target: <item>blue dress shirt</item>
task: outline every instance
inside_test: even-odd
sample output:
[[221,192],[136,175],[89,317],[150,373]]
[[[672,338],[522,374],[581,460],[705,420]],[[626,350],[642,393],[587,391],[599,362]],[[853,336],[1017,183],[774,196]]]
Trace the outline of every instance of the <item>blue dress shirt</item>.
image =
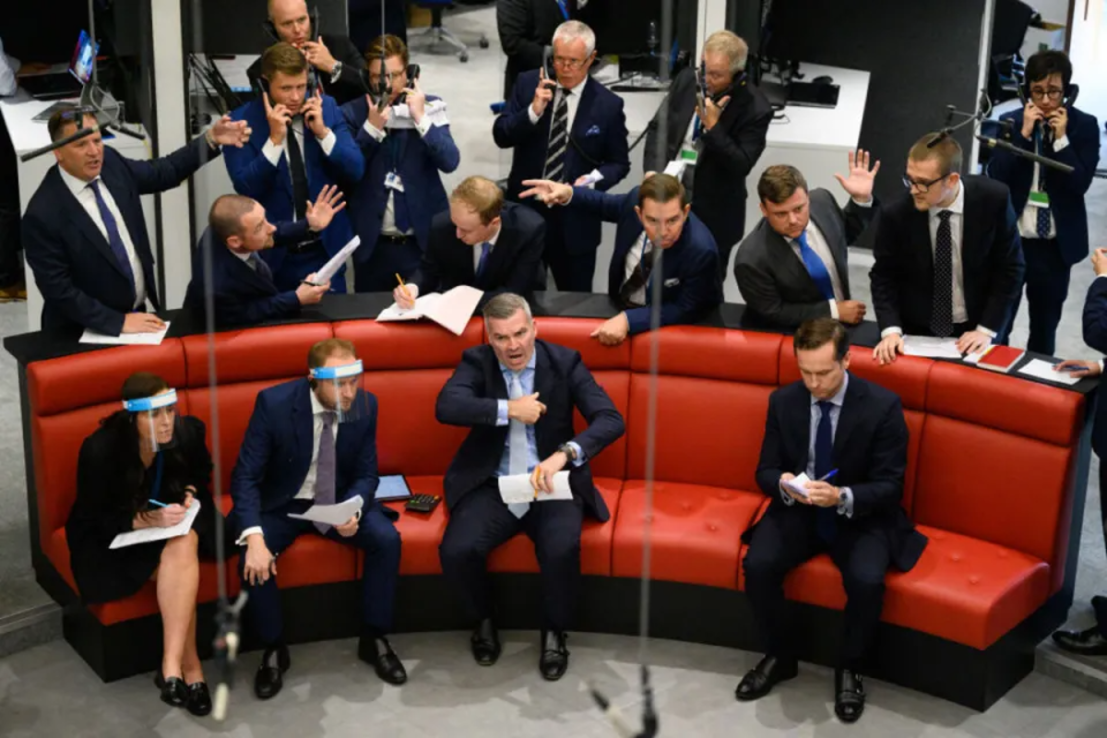
[[[536,362],[536,353],[532,351],[531,356],[523,370],[519,374],[519,380],[522,388],[523,396],[533,394]],[[535,425],[527,425],[526,429],[528,450],[527,455],[527,469],[529,473],[540,463],[535,437]],[[497,476],[508,476],[510,461],[510,433],[505,440],[504,449],[499,467],[497,471]],[[508,400],[498,400],[497,426],[505,426],[509,424],[508,407]],[[580,446],[573,441],[569,441],[568,445],[572,446],[577,457],[572,463],[575,468],[586,462]],[[499,367],[509,392],[513,377],[515,373],[500,362]]]

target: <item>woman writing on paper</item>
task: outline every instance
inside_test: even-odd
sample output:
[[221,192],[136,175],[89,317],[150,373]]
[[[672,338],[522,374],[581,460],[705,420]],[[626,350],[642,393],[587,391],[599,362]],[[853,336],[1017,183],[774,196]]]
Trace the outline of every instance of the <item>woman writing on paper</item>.
[[[196,647],[196,608],[200,558],[214,559],[217,511],[207,487],[213,466],[205,442],[205,425],[195,417],[178,417],[176,392],[160,376],[138,371],[122,384],[123,408],[102,420],[99,428],[83,442],[78,459],[76,500],[65,525],[73,574],[84,603],[108,602],[136,594],[149,580],[154,580],[163,626],[163,655],[161,668],[155,679],[163,701],[201,716],[211,712],[211,700]],[[169,528],[186,522],[194,505],[200,505],[187,534],[111,549],[111,544],[118,534],[146,529]]]

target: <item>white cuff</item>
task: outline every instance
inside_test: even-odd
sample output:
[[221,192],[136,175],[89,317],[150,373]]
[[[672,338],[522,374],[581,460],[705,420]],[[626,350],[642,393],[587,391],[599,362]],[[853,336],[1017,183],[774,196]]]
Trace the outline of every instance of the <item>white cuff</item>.
[[263,529],[259,526],[254,526],[244,530],[243,532],[236,541],[236,546],[243,546],[247,545],[247,540],[250,535],[256,534],[263,534]]
[[986,335],[990,338],[994,340],[998,334],[995,332],[990,330],[982,325],[978,325],[975,330]]
[[282,155],[285,152],[283,146],[279,147],[272,142],[272,139],[267,139],[265,145],[263,146],[262,153],[265,157],[274,167],[278,166]]
[[839,319],[839,312],[836,300],[828,300],[832,319],[837,320]]
[[363,130],[369,135],[379,142],[383,141],[387,134],[383,131],[377,128],[367,120],[363,126]]
[[322,139],[317,139],[325,155],[329,158],[336,144],[337,140],[336,136],[333,130],[328,130],[328,134]]
[[541,117],[540,115],[536,114],[533,108],[533,104],[530,104],[527,109],[528,117],[532,125],[537,124]]
[[862,202],[856,199],[851,197],[851,201],[856,205],[860,207],[867,208],[872,208],[874,200],[870,195],[870,199],[866,202]]
[[421,137],[425,137],[433,125],[429,115],[424,114],[422,120],[416,123],[415,126]]
[[595,183],[596,184],[603,180],[603,175],[596,169],[594,169],[585,176],[585,181],[579,186],[584,186],[594,190]]
[[1055,140],[1053,146],[1053,151],[1056,153],[1061,151],[1065,149],[1069,144],[1069,140],[1066,133],[1066,135],[1060,138]]
[[1099,363],[1101,375],[1105,372],[1105,363],[1103,359],[1102,359],[1097,363]]
[[902,336],[903,334],[902,328],[898,326],[890,326],[882,331],[880,335],[882,339],[890,335],[894,334]]

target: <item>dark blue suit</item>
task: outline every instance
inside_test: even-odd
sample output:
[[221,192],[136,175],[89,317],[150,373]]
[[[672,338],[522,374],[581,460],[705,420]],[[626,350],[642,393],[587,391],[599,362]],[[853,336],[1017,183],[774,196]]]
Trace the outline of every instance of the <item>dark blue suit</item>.
[[[262,100],[254,100],[233,111],[231,115],[234,120],[245,120],[254,132],[249,142],[241,148],[227,148],[226,162],[231,181],[237,193],[257,200],[266,210],[268,218],[273,221],[291,221],[295,219],[292,184],[287,155],[282,155],[276,167],[262,154],[270,130]],[[323,122],[336,134],[336,143],[329,157],[325,155],[318,141],[307,127],[301,142],[310,200],[314,201],[324,186],[337,184],[344,193],[351,191],[364,173],[364,160],[336,103],[331,97],[323,96]],[[321,236],[325,251],[291,255],[283,249],[267,251],[263,257],[272,269],[277,287],[283,291],[295,289],[303,278],[320,267],[352,238],[353,233],[346,211],[337,214]],[[344,267],[332,280],[332,292],[345,292]]]
[[[23,241],[27,260],[45,300],[42,316],[42,330],[78,333],[84,327],[109,335],[120,335],[126,313],[131,313],[135,300],[132,282],[114,255],[108,242],[66,185],[55,165],[48,173],[30,201],[23,217]],[[162,308],[157,293],[153,254],[140,199],[141,195],[159,193],[176,187],[219,152],[213,152],[202,137],[170,155],[150,161],[131,160],[105,146],[101,180],[117,205],[128,233],[142,265],[147,300],[156,310]]]
[[[604,177],[595,187],[602,192],[611,189],[627,175],[630,167],[623,99],[590,78],[577,89],[581,97],[569,135],[570,141],[565,153],[563,181],[572,184],[581,176],[596,170]],[[501,148],[514,148],[507,197],[518,202],[524,180],[542,178],[547,158],[550,130],[556,99],[549,104],[537,124],[531,124],[528,113],[539,79],[537,69],[519,75],[504,113],[496,119],[493,129],[494,142]],[[591,292],[596,252],[601,239],[601,223],[598,217],[567,218],[563,212],[529,199],[526,204],[536,209],[547,220],[547,240],[545,260],[552,271],[559,290]]]
[[[226,244],[214,241],[210,228],[206,228],[192,258],[192,277],[186,292],[184,308],[201,319],[206,315],[204,253],[206,248],[210,248],[212,265],[211,282],[216,328],[226,328],[255,325],[268,320],[292,317],[299,314],[301,305],[294,289],[280,293],[272,279],[265,277],[231,252]],[[280,223],[273,237],[275,248],[302,241],[308,234],[307,221]]]
[[[441,423],[472,428],[449,466],[443,484],[450,517],[439,551],[444,574],[456,584],[470,617],[476,622],[491,616],[485,561],[490,552],[521,530],[533,540],[542,575],[545,629],[562,632],[571,626],[580,574],[580,532],[584,512],[603,522],[611,516],[594,484],[588,461],[624,434],[624,421],[608,395],[596,382],[577,351],[539,340],[535,342],[534,388],[548,409],[534,426],[534,440],[539,462],[554,454],[559,446],[572,440],[580,446],[585,464],[567,467],[574,501],[535,503],[521,520],[513,515],[500,498],[495,477],[505,453],[510,425],[496,426],[499,400],[508,400],[508,389],[493,349],[488,344],[466,350],[458,367],[437,397],[436,418]],[[589,426],[577,435],[573,425],[574,409],[579,409]]]
[[[311,506],[311,502],[294,499],[304,483],[313,455],[313,418],[309,381],[305,378],[277,385],[259,393],[232,476],[231,490],[234,506],[227,520],[237,536],[250,527],[261,526],[268,549],[275,555],[287,549],[299,535],[316,531],[311,523],[286,517],[289,512],[301,512]],[[377,402],[374,395],[360,391],[355,400],[365,411],[359,420],[338,425],[335,441],[336,463],[336,503],[359,494],[365,500],[358,531],[348,539],[329,528],[325,537],[358,547],[365,552],[363,587],[363,621],[367,629],[383,635],[391,628],[394,592],[399,570],[400,537],[389,517],[393,515],[374,500],[378,484],[376,443]],[[252,587],[243,579],[243,587],[250,592],[251,623],[266,646],[281,640],[282,622],[276,578],[272,576],[264,585]],[[246,559],[243,553],[240,565],[240,575]]]
[[[1055,239],[1021,238],[1026,263],[1026,292],[1030,322],[1029,350],[1050,355],[1055,352],[1055,335],[1068,291],[1070,267],[1087,257],[1089,249],[1088,221],[1084,198],[1094,176],[1100,153],[1099,127],[1095,117],[1069,106],[1066,134],[1069,142],[1060,152],[1053,152],[1051,143],[1042,147],[1042,155],[1074,167],[1074,172],[1067,174],[1048,168],[1044,170],[1044,190],[1048,195],[1056,233]],[[1034,162],[996,148],[988,165],[988,175],[1008,185],[1015,213],[1021,214],[1026,206],[1033,183]],[[1011,121],[1004,138],[1026,151],[1037,151],[1036,141],[1022,137],[1024,111],[1021,109],[1001,116],[1000,121]],[[1012,315],[1018,311],[1017,302]]]
[[[399,273],[406,278],[417,269],[421,255],[426,252],[432,217],[450,208],[440,172],[450,173],[457,169],[461,157],[448,126],[432,125],[424,138],[416,129],[389,129],[384,140],[380,142],[364,130],[368,112],[367,101],[362,97],[343,105],[342,111],[364,156],[365,173],[348,198],[353,226],[362,243],[355,255],[357,292],[391,291],[395,284],[395,274]],[[390,191],[384,184],[386,176],[393,170],[399,175],[405,187],[404,195],[415,234],[415,244],[405,245],[378,242]],[[428,104],[438,98],[427,96]]]
[[[649,330],[653,280],[663,279],[661,318],[661,326],[693,323],[724,300],[718,265],[718,251],[711,233],[697,216],[690,214],[684,226],[680,239],[664,252],[661,270],[653,269],[646,292],[647,307],[626,309],[631,335]],[[600,220],[617,224],[616,245],[609,268],[608,295],[617,300],[626,278],[625,268],[628,251],[637,242],[643,231],[643,227],[635,211],[639,187],[623,195],[602,194],[586,188],[576,187],[569,206],[575,218],[577,212],[595,214]]]
[[[1086,344],[1098,352],[1107,355],[1107,278],[1095,277],[1089,287],[1083,313],[1083,337]],[[1092,445],[1095,452],[1100,458],[1099,484],[1101,492],[1101,515],[1106,544],[1107,542],[1107,497],[1101,490],[1107,490],[1107,419],[1107,399],[1104,395],[1105,388],[1102,380],[1097,392],[1095,420],[1093,428]],[[1107,637],[1107,597],[1095,596],[1092,601],[1101,633]]]

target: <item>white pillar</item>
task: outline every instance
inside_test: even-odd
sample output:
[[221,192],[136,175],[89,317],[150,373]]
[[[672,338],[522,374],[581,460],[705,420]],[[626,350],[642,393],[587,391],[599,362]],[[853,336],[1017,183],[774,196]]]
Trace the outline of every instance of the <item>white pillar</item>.
[[[157,118],[156,133],[159,154],[163,156],[185,145],[190,138],[187,126],[187,118],[181,8],[181,0],[151,0],[152,31],[154,56],[154,77]],[[191,245],[190,210],[187,183],[158,196],[161,253],[160,262],[164,268],[165,282],[159,290],[164,310],[181,307],[191,272]],[[154,233],[151,240],[158,239]]]
[[697,10],[696,52],[694,58],[694,64],[698,65],[706,39],[710,34],[726,28],[727,0],[698,0]]

